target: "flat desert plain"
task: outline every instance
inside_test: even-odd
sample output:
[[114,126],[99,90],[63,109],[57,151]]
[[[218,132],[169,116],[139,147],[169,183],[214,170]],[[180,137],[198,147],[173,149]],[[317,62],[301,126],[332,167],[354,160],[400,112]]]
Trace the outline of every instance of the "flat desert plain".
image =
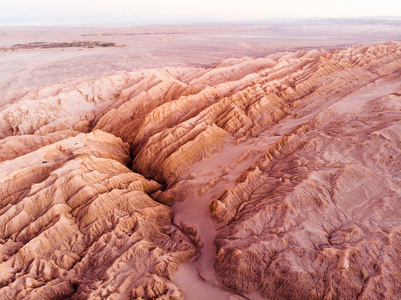
[[[317,49],[322,48],[332,50],[354,45],[369,45],[401,39],[401,20],[381,19],[317,19],[295,20],[290,19],[248,23],[170,24],[154,25],[150,24],[120,25],[54,26],[38,26],[0,27],[0,91],[0,103],[4,104],[22,96],[29,90],[72,79],[91,78],[108,75],[121,71],[129,71],[140,68],[153,68],[185,66],[196,67],[210,67],[227,58],[238,58],[246,56],[253,58],[263,57],[269,54],[278,52]],[[117,47],[97,47],[93,48],[71,47],[20,49],[9,50],[12,45],[34,43],[70,43],[75,41],[98,41],[115,43]]]

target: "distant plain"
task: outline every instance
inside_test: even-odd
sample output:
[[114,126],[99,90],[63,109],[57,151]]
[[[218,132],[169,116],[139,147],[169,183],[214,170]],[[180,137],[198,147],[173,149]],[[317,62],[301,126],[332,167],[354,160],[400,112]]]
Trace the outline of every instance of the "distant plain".
[[[248,23],[213,23],[120,25],[52,26],[34,26],[0,27],[0,105],[8,103],[22,96],[29,90],[68,80],[79,80],[83,78],[94,78],[111,74],[121,71],[128,71],[139,68],[157,68],[173,66],[210,67],[227,58],[248,56],[253,58],[262,57],[275,52],[317,49],[341,49],[347,46],[358,45],[372,45],[378,43],[401,40],[401,19],[364,18],[362,19],[287,19]],[[115,43],[117,47],[97,47],[93,48],[75,47],[42,49],[44,48],[3,50],[17,44],[39,43],[69,43],[82,41]]]

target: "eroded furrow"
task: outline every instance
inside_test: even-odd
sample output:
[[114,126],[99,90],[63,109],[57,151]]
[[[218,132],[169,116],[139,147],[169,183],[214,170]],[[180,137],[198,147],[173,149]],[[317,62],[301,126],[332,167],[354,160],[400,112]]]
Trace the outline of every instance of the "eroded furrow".
[[0,113],[0,269],[0,299],[144,299],[151,298],[174,299],[232,299],[269,299],[378,298],[395,299],[400,297],[401,225],[399,211],[401,195],[401,99],[400,95],[401,43],[389,43],[366,47],[353,47],[335,51],[318,50],[274,54],[258,59],[229,59],[211,68],[166,68],[122,72],[97,80],[56,85],[33,91],[3,107]]

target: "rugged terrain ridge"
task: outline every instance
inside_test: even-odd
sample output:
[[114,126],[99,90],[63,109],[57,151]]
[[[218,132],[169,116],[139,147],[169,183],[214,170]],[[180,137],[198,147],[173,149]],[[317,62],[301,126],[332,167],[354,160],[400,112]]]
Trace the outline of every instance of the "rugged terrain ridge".
[[182,299],[191,292],[175,276],[181,264],[192,261],[196,272],[207,283],[239,298],[296,299],[396,299],[401,297],[401,70],[401,43],[391,42],[372,46],[351,47],[336,51],[319,50],[277,53],[258,59],[245,58],[225,60],[212,68],[182,68],[142,69],[87,81],[74,85],[61,83],[35,90],[0,108],[0,299]]

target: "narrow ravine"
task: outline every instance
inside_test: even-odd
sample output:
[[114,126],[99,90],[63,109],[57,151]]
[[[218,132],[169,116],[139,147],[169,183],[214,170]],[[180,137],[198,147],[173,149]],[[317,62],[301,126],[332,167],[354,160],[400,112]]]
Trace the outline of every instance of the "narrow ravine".
[[[266,149],[277,140],[280,136],[268,137],[259,137],[235,146],[234,139],[228,140],[224,150],[210,158],[197,163],[180,179],[189,181],[185,184],[186,191],[182,193],[183,198],[172,206],[174,217],[174,223],[181,227],[190,226],[196,227],[203,246],[200,255],[195,261],[182,264],[172,280],[183,290],[186,299],[247,299],[247,297],[233,293],[222,288],[216,279],[213,267],[215,255],[214,243],[219,225],[211,219],[209,207],[212,201],[220,197],[223,192],[235,186],[238,175],[257,163]],[[213,180],[217,181],[217,184],[207,189],[205,187]],[[230,168],[230,174],[225,174],[225,168]],[[246,159],[241,160],[245,153]]]

